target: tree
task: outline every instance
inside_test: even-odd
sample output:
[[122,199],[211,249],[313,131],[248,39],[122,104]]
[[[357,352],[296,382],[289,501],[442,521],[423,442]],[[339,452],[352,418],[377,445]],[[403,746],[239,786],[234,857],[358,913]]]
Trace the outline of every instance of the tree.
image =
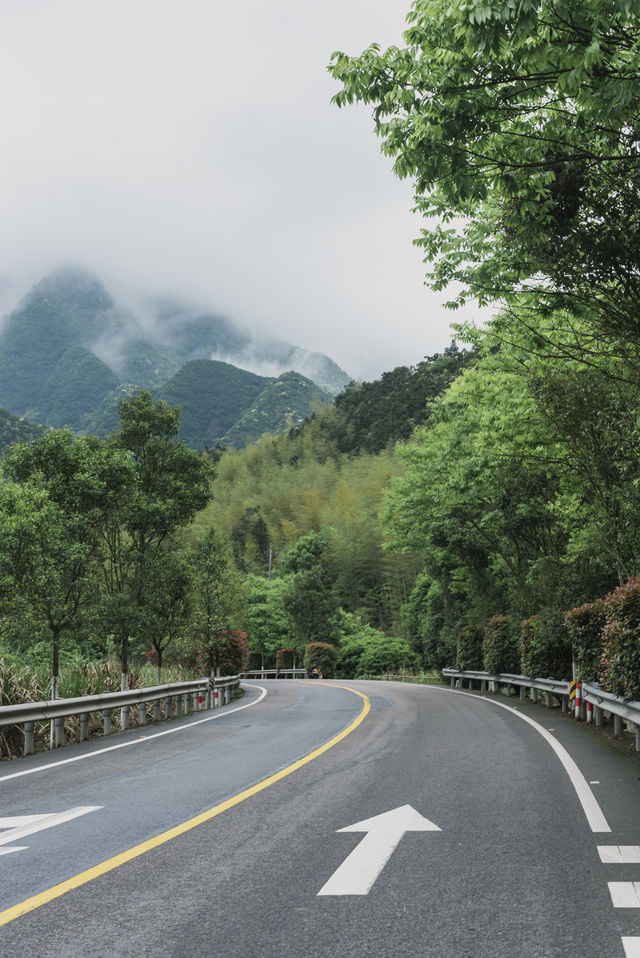
[[246,594],[245,624],[252,653],[260,656],[261,669],[265,667],[265,656],[271,664],[275,664],[275,655],[278,649],[288,645],[292,640],[290,620],[286,613],[284,603],[284,595],[287,585],[287,580],[283,578],[266,579],[256,575],[248,575],[245,580]]
[[121,399],[119,403],[121,426],[113,438],[114,445],[128,453],[134,468],[134,478],[119,525],[110,538],[109,581],[111,587],[109,609],[115,613],[120,604],[128,613],[116,619],[124,686],[128,670],[128,648],[130,636],[142,628],[140,614],[145,604],[145,575],[179,529],[187,526],[198,512],[204,508],[211,498],[210,484],[213,474],[208,462],[178,439],[180,412],[161,401],[154,403],[148,391],[142,391],[128,399]]
[[161,684],[164,652],[186,630],[190,615],[189,572],[185,555],[175,550],[167,550],[158,554],[143,572],[142,583],[140,627],[142,635],[151,645],[154,651],[157,668],[157,683]]
[[462,284],[459,303],[471,294],[483,302],[507,299],[522,306],[524,294],[539,307],[579,309],[595,318],[600,328],[622,339],[632,334],[637,344],[640,265],[638,187],[640,183],[640,9],[629,0],[525,0],[518,2],[475,0],[453,4],[446,0],[415,0],[410,10],[404,48],[392,47],[382,53],[375,43],[356,58],[334,53],[329,70],[343,84],[335,99],[339,106],[358,100],[373,105],[376,130],[398,176],[414,178],[416,209],[437,221],[419,241],[432,268],[428,276],[437,290],[456,280]]
[[291,620],[298,650],[302,649],[312,642],[337,642],[339,637],[338,616],[339,606],[333,591],[334,576],[328,561],[329,536],[326,531],[321,533],[313,532],[301,538],[285,557],[282,570],[288,577],[283,598],[286,611]]
[[189,632],[200,655],[205,656],[208,675],[214,676],[229,659],[237,644],[235,638],[237,626],[243,619],[245,592],[233,567],[229,544],[211,527],[196,543],[189,558],[191,585],[191,611]]
[[79,629],[84,615],[94,611],[98,601],[100,571],[105,558],[105,531],[118,513],[131,482],[131,472],[126,455],[94,437],[76,437],[69,428],[51,432],[35,440],[31,446],[22,443],[13,445],[3,458],[5,474],[23,486],[22,498],[14,500],[14,505],[41,490],[52,508],[37,513],[47,522],[33,530],[37,549],[30,549],[31,563],[22,571],[21,588],[33,615],[48,628],[52,644],[52,696],[57,694],[60,643],[62,634]]

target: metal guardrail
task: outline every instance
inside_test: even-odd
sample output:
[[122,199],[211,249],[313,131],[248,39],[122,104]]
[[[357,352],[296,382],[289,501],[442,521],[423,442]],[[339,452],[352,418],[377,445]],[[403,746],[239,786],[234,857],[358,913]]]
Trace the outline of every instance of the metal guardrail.
[[233,690],[240,685],[240,676],[226,676],[213,679],[207,678],[186,682],[69,698],[60,698],[47,701],[23,703],[0,708],[0,727],[22,725],[24,729],[24,756],[34,752],[34,726],[36,721],[50,721],[54,723],[53,745],[58,747],[64,744],[64,720],[68,717],[80,715],[80,742],[87,740],[90,714],[98,712],[102,713],[104,736],[112,732],[112,711],[119,707],[121,711],[121,730],[129,729],[131,706],[138,706],[138,725],[145,725],[147,721],[146,703],[154,703],[153,722],[170,718],[173,700],[175,716],[223,705],[231,701]]
[[308,678],[308,672],[306,668],[294,669],[280,669],[272,668],[270,669],[262,669],[246,671],[241,674],[240,678],[258,678],[262,679],[275,678]]
[[[534,702],[538,702],[538,692],[544,692],[547,706],[552,707],[554,698],[560,700],[563,714],[569,712],[569,696],[571,683],[552,679],[531,679],[520,675],[506,674],[490,674],[485,672],[468,670],[443,669],[442,674],[450,679],[452,688],[458,683],[462,686],[465,680],[469,682],[469,687],[475,682],[479,682],[481,691],[499,691],[500,686],[504,686],[508,695],[511,689],[520,687],[520,699],[524,701],[528,689]],[[593,720],[598,728],[604,724],[605,712],[610,714],[614,721],[614,735],[618,736],[622,734],[624,720],[634,728],[636,740],[636,751],[640,751],[640,701],[625,701],[605,691],[596,684],[581,682],[582,701],[575,711],[576,717],[589,723]]]
[[[603,690],[596,684],[591,684],[582,682],[582,696],[583,702],[592,704],[595,715],[595,726],[600,727],[603,723],[605,711],[610,713],[614,719],[614,734],[619,736],[622,732],[622,722],[626,721],[635,727],[636,743],[636,751],[640,751],[640,701],[624,701]],[[591,714],[587,711],[587,717]]]

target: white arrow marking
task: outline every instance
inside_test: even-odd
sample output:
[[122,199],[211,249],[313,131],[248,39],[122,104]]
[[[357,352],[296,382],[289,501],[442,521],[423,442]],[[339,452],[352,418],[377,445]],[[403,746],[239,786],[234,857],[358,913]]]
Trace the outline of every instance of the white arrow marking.
[[356,895],[367,895],[404,834],[408,832],[440,831],[439,827],[421,815],[411,805],[406,805],[338,830],[340,832],[364,832],[368,833],[350,854],[317,894],[321,896]]
[[[91,812],[102,808],[104,806],[79,806],[63,812],[28,816],[5,817],[0,819],[0,846],[5,846],[34,833],[63,823]],[[15,851],[24,850],[25,846],[20,847],[0,848],[0,855],[7,854]]]

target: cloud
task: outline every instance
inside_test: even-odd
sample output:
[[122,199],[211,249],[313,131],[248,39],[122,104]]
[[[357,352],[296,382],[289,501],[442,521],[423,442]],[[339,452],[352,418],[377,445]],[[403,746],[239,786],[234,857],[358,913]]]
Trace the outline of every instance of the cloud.
[[447,344],[450,315],[441,309],[441,299],[423,287],[424,266],[410,240],[418,234],[407,183],[396,182],[378,147],[366,109],[338,110],[329,101],[336,88],[325,67],[334,48],[357,53],[373,40],[399,42],[408,5],[406,0],[245,0],[243,5],[197,0],[113,0],[108,4],[87,4],[85,0],[24,0],[18,5],[4,5],[0,18],[5,50],[0,66],[0,85],[13,94],[4,111],[0,153],[2,235],[0,245],[5,287],[23,287],[62,262],[80,262],[123,289],[179,296],[310,349],[325,351],[354,376],[370,378],[400,363],[412,363]]

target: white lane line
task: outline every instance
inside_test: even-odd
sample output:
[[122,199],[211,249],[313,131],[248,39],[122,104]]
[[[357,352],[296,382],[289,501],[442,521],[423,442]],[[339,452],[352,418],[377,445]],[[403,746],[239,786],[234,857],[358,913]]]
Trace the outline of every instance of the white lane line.
[[624,846],[617,846],[598,846],[598,852],[602,863],[611,864],[640,864],[640,846],[636,845]]
[[623,937],[622,940],[623,946],[625,950],[625,958],[640,958],[640,937]]
[[502,708],[526,722],[537,731],[553,749],[566,771],[579,799],[591,830],[595,833],[612,832],[590,787],[582,773],[565,748],[541,725],[526,715],[508,705],[461,690],[428,685],[429,689],[462,695]]
[[609,882],[608,886],[614,908],[640,908],[640,882]]
[[0,777],[1,782],[44,771],[98,756],[106,753],[131,746],[146,743],[160,737],[176,733],[235,713],[258,704],[267,694],[266,688],[259,686],[248,685],[248,687],[259,689],[262,694],[254,701],[207,717],[193,722],[134,739],[80,755],[57,761],[33,768],[27,769]]

